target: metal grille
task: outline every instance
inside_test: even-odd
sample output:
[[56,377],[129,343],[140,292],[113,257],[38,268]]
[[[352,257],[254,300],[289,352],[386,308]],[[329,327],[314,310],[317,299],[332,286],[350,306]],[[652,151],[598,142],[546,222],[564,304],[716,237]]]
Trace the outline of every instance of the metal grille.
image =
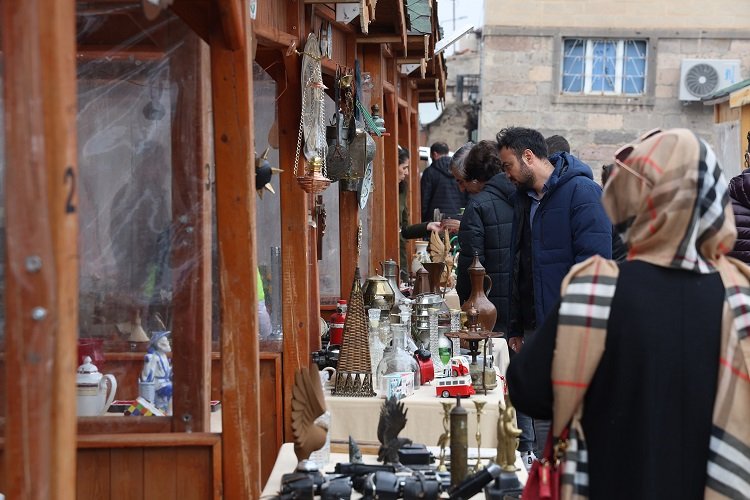
[[456,88],[455,95],[458,102],[471,102],[473,103],[478,101],[480,76],[479,74],[466,74],[457,76]]

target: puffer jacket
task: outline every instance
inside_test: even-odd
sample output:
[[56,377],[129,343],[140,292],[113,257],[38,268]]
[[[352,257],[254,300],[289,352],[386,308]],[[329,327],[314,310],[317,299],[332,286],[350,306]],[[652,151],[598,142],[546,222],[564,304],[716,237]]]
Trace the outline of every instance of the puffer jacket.
[[449,218],[456,218],[462,208],[466,207],[468,196],[459,190],[458,185],[450,170],[451,157],[443,156],[435,161],[423,171],[420,182],[421,212],[421,222],[432,222],[434,210],[436,207]]
[[502,173],[494,176],[486,183],[482,191],[470,197],[461,220],[458,236],[460,247],[457,266],[457,280],[456,289],[462,303],[471,295],[471,284],[468,272],[476,250],[480,260],[492,282],[492,286],[487,296],[497,310],[497,319],[494,330],[506,332],[509,316],[511,281],[511,275],[513,263],[512,254],[514,207],[511,198],[515,191],[514,187]]
[[[601,187],[594,181],[590,167],[568,153],[556,153],[548,159],[556,167],[546,183],[547,189],[534,215],[531,228],[531,244],[534,305],[536,326],[541,326],[546,316],[557,303],[560,297],[560,287],[563,279],[572,266],[596,254],[610,259],[612,255],[611,223],[601,203]],[[528,194],[519,192],[517,198],[521,204],[526,205]],[[520,257],[517,252],[514,260],[517,267]],[[513,331],[510,336],[523,333]]]
[[731,179],[729,183],[729,193],[735,218],[735,224],[737,228],[737,238],[733,249],[728,255],[736,258],[750,265],[750,168],[739,175]]

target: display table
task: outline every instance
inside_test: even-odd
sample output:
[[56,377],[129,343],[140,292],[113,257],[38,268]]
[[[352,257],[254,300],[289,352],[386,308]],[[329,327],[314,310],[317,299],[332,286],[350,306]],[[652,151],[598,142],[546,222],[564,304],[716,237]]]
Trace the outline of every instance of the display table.
[[[263,491],[261,498],[269,498],[275,496],[280,488],[282,475],[293,472],[297,464],[297,459],[294,452],[294,447],[293,443],[284,443],[280,449],[275,464]],[[333,472],[335,464],[341,462],[348,462],[348,455],[341,453],[332,453],[329,466],[325,468],[325,472]],[[525,470],[519,453],[516,452],[517,459],[516,460],[517,476],[521,483],[525,484],[527,478],[527,474]],[[371,464],[378,464],[375,455],[364,455],[363,458],[364,463]],[[494,455],[494,450],[482,448],[482,456]],[[353,491],[352,498],[354,499],[362,497],[357,493]],[[484,498],[483,493],[472,497],[476,499]],[[473,453],[469,453],[470,459],[476,456],[475,449]],[[433,454],[437,455],[437,449],[430,447]],[[487,461],[485,458],[484,462],[486,465]]]
[[[359,443],[364,444],[378,444],[377,431],[381,407],[385,399],[379,397],[363,398],[332,396],[327,390],[326,403],[331,415],[331,442],[347,442],[350,435]],[[440,436],[444,431],[443,424],[443,408],[440,402],[450,402],[455,406],[455,399],[445,399],[437,397],[434,385],[423,385],[411,395],[402,400],[407,411],[407,423],[400,435],[412,439],[414,443],[424,444],[428,446],[436,445]],[[461,405],[468,411],[469,437],[469,447],[476,447],[476,409],[473,400],[486,402],[481,415],[481,437],[483,446],[494,447],[497,443],[497,423],[499,415],[499,403],[501,396],[501,385],[485,395],[479,394],[461,400]]]

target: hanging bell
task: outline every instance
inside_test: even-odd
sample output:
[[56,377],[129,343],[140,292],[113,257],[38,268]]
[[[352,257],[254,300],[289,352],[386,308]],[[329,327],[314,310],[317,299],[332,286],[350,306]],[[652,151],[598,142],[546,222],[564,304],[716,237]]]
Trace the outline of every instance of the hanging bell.
[[315,156],[311,161],[311,169],[303,176],[298,176],[296,179],[302,189],[309,194],[317,194],[322,192],[331,184],[331,180],[325,177],[322,173],[323,159],[319,156]]

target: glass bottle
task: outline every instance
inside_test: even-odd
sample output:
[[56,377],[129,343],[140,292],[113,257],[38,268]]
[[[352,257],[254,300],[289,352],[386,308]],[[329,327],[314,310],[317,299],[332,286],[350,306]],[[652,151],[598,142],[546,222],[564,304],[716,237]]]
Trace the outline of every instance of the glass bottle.
[[438,377],[443,374],[444,366],[439,352],[440,344],[438,320],[439,308],[429,308],[428,311],[429,317],[430,345],[431,359],[433,363],[435,376]]
[[377,308],[373,307],[368,310],[369,324],[369,347],[371,362],[371,369],[373,376],[373,380],[375,380],[377,376],[377,369],[379,364],[382,359],[384,350],[386,345],[383,339],[380,321],[381,311]]
[[385,348],[382,359],[378,365],[377,372],[377,383],[382,395],[387,394],[387,389],[384,385],[384,376],[389,374],[401,372],[412,372],[414,377],[414,388],[420,387],[420,376],[419,367],[415,359],[410,355],[406,349],[406,337],[408,329],[408,325],[400,323],[391,325],[391,331],[393,339],[391,346]]

